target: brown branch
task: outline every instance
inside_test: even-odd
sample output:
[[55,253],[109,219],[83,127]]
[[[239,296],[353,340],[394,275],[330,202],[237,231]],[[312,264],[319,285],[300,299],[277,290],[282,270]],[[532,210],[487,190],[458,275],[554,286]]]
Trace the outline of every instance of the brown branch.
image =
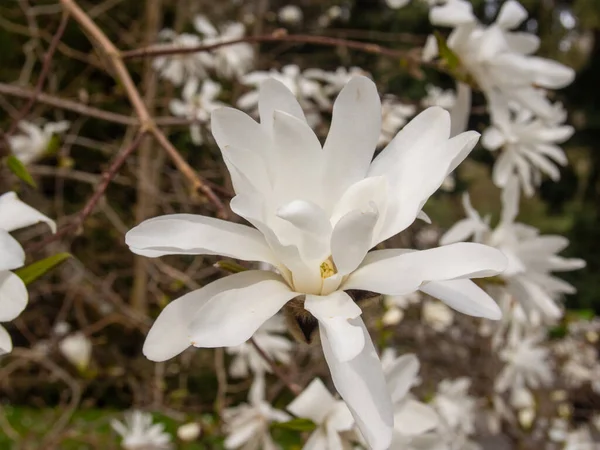
[[302,387],[290,380],[288,376],[266,353],[256,342],[252,337],[249,341],[260,355],[270,367],[272,371],[288,388],[293,394],[297,396],[302,392]]
[[124,63],[119,51],[96,24],[77,4],[74,0],[61,0],[62,5],[91,37],[108,58],[115,72],[115,76],[121,83],[139,119],[143,131],[147,131],[152,134],[195,190],[203,192],[206,196],[216,207],[220,216],[225,218],[228,214],[221,201],[199,175],[194,171],[157,126],[150,114]]
[[0,142],[0,152],[8,153],[9,147],[8,138],[17,130],[19,122],[25,118],[35,103],[36,99],[40,94],[50,70],[51,64],[54,54],[63,35],[67,25],[69,17],[69,14],[66,10],[62,15],[60,24],[52,39],[48,49],[44,56],[41,71],[35,86],[33,94],[29,100],[18,113],[7,132],[3,134],[3,138]]
[[339,46],[357,50],[369,53],[407,59],[413,62],[419,62],[418,58],[412,53],[404,50],[392,49],[375,44],[338,38],[324,36],[306,35],[288,35],[282,30],[277,30],[271,34],[255,36],[248,36],[232,40],[220,42],[215,44],[194,46],[195,47],[181,47],[170,45],[159,45],[122,52],[123,59],[142,57],[171,55],[178,54],[177,55],[215,50],[221,47],[242,43],[271,42],[289,42],[303,44],[311,44],[329,46]]

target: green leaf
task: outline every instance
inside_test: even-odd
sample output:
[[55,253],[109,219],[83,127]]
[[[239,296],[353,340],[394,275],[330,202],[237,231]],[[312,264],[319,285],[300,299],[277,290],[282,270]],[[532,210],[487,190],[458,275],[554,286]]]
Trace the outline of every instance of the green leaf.
[[438,47],[438,50],[440,57],[445,63],[450,71],[456,71],[460,67],[461,63],[459,58],[454,51],[449,48],[446,41],[442,35],[437,31],[434,32]]
[[71,257],[71,254],[65,252],[57,254],[18,269],[14,271],[23,281],[27,286]]
[[37,185],[23,164],[18,158],[13,155],[7,156],[6,162],[7,166],[11,172],[17,176],[17,177],[36,189]]
[[303,418],[298,418],[285,422],[273,422],[271,425],[272,428],[279,428],[283,429],[303,432],[306,431],[312,431],[316,428],[316,424],[312,420]]
[[245,271],[249,270],[248,269],[235,262],[227,260],[221,260],[214,264],[215,267],[233,273],[239,273]]

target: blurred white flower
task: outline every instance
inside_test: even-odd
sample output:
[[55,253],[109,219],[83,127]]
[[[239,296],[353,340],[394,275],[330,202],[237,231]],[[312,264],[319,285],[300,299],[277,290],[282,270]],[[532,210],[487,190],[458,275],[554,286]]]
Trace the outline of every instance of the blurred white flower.
[[[212,54],[205,52],[192,53],[178,54],[156,57],[153,61],[153,68],[159,73],[161,77],[171,81],[174,85],[179,86],[193,79],[205,78],[207,74],[207,68],[211,68],[214,64]],[[164,43],[168,43],[179,48],[186,48],[197,47],[204,44],[198,35],[187,33],[178,34],[169,29],[164,29],[159,34],[159,39]]]
[[111,420],[111,426],[122,438],[121,447],[126,450],[167,450],[172,448],[171,440],[171,436],[165,432],[163,424],[153,424],[153,419],[151,414],[136,410],[126,413],[124,423],[115,419]]
[[78,332],[71,334],[64,338],[59,342],[58,347],[63,356],[80,371],[84,371],[88,366],[91,359],[92,348],[92,344],[89,338],[81,332]]
[[265,381],[263,375],[257,375],[249,392],[248,403],[244,403],[235,407],[227,408],[223,414],[227,436],[224,442],[225,449],[262,450],[274,450],[278,448],[271,436],[269,427],[272,422],[286,422],[292,418],[283,411],[274,408],[264,399]]
[[437,332],[444,332],[454,323],[454,312],[446,305],[438,301],[424,301],[422,308],[422,321],[424,322]]
[[177,437],[181,440],[185,442],[191,442],[196,440],[200,437],[202,429],[199,423],[195,422],[192,422],[179,426],[177,430]]
[[225,105],[217,100],[221,90],[221,86],[217,83],[209,79],[205,79],[200,88],[198,79],[192,79],[187,81],[182,92],[182,100],[176,99],[171,100],[169,106],[171,113],[177,116],[183,117],[195,121],[190,126],[190,134],[193,143],[200,146],[203,142],[201,126],[205,124],[210,120],[210,112]]
[[383,296],[383,300],[386,310],[382,319],[383,324],[387,326],[398,324],[403,319],[404,315],[403,311],[413,304],[420,302],[423,296],[418,291],[406,295],[390,296]]
[[69,323],[62,321],[57,323],[53,326],[53,331],[55,335],[59,336],[63,336],[67,334],[70,330],[71,328],[69,324]]
[[[18,317],[27,305],[28,299],[27,289],[21,278],[10,271],[22,267],[25,261],[25,253],[19,242],[10,235],[12,231],[30,226],[43,221],[51,228],[52,232],[57,231],[55,222],[21,201],[14,192],[9,192],[0,196],[0,323],[11,321]],[[0,355],[12,352],[12,339],[4,327],[0,324]]]
[[310,127],[294,94],[274,79],[261,84],[259,105],[261,124],[234,108],[223,108],[213,112],[210,125],[231,175],[236,196],[231,203],[232,210],[252,223],[256,228],[199,215],[181,214],[149,219],[128,232],[125,240],[134,253],[154,257],[170,254],[222,254],[232,258],[271,263],[279,272],[249,270],[217,280],[170,303],[155,322],[144,344],[144,354],[155,361],[173,358],[191,345],[202,348],[227,347],[243,344],[266,321],[292,300],[290,308],[307,311],[318,321],[321,344],[336,388],[348,405],[370,446],[377,450],[388,448],[391,439],[393,411],[376,351],[361,316],[362,310],[346,291],[356,289],[388,295],[403,295],[419,290],[441,300],[463,313],[494,319],[501,317],[498,305],[469,278],[494,275],[505,269],[507,261],[500,251],[481,244],[461,243],[426,250],[394,249],[367,251],[381,242],[407,228],[420,216],[423,204],[473,148],[479,135],[469,131],[450,139],[450,113],[434,106],[411,121],[373,161],[373,156],[380,131],[381,105],[375,84],[366,77],[355,77],[343,88],[334,105],[332,123],[324,146]]
[[[290,360],[290,354],[294,346],[292,342],[281,334],[285,333],[287,328],[284,320],[282,316],[276,315],[265,322],[254,334],[253,338],[257,345],[269,356],[271,360],[285,364],[289,364]],[[234,356],[229,368],[230,375],[234,377],[247,377],[249,373],[268,372],[272,370],[270,366],[251,343],[246,342],[237,346],[231,347],[227,347],[226,352]]]
[[281,8],[278,12],[278,18],[280,22],[290,25],[296,25],[302,22],[303,18],[303,13],[301,9],[296,5],[289,4],[291,5],[286,5]]
[[427,94],[421,101],[422,105],[425,107],[438,106],[443,108],[449,111],[453,108],[456,102],[456,96],[455,92],[451,89],[445,90],[439,87],[432,85],[427,85],[425,89]]
[[[227,45],[217,48],[212,51],[214,67],[218,75],[227,78],[239,78],[250,70],[254,62],[255,56],[254,49],[250,43],[239,43],[232,45]],[[198,15],[194,19],[194,26],[198,32],[204,36],[202,41],[204,45],[209,45],[236,40],[244,37],[245,33],[245,28],[243,24],[238,22],[231,22],[226,24],[218,31],[211,23],[206,16]]]
[[502,210],[500,222],[493,231],[489,226],[489,220],[481,218],[471,205],[467,193],[463,198],[463,205],[467,214],[467,218],[459,221],[444,234],[440,240],[441,245],[471,239],[498,248],[507,256],[510,265],[500,276],[506,284],[505,289],[519,302],[526,312],[531,313],[536,310],[548,319],[561,317],[562,312],[555,302],[563,294],[575,292],[575,288],[559,278],[552,276],[552,272],[576,270],[586,266],[582,259],[560,257],[556,254],[568,246],[569,241],[565,237],[554,235],[540,235],[538,230],[531,226],[515,222],[519,209],[519,190],[518,181],[512,176],[502,194]]
[[[527,18],[527,11],[515,0],[509,0],[503,3],[495,22],[487,27],[479,23],[473,13],[471,3],[466,0],[451,0],[441,6],[433,7],[430,11],[430,21],[436,25],[455,27],[446,44],[458,55],[462,64],[474,78],[481,89],[487,95],[495,93],[520,104],[541,118],[551,117],[554,113],[548,99],[536,88],[540,87],[554,89],[565,87],[574,80],[574,70],[552,60],[531,55],[538,50],[540,39],[532,34],[513,30],[521,25]],[[429,58],[433,53],[433,41],[427,51]]]
[[416,106],[404,104],[393,96],[385,96],[382,101],[382,127],[380,136],[378,141],[378,145],[383,145],[389,143],[403,126],[408,122],[409,118],[413,116],[416,111]]
[[344,402],[333,397],[320,379],[316,378],[302,392],[286,409],[296,416],[312,420],[317,426],[304,445],[304,449],[321,450],[352,449],[351,442],[343,433],[351,430],[354,425],[354,419],[350,411]]
[[48,122],[42,126],[23,120],[17,124],[22,134],[13,135],[8,137],[9,145],[12,152],[23,164],[29,164],[39,159],[48,151],[51,140],[53,136],[64,132],[70,127],[70,122],[66,121],[54,122]]
[[350,67],[349,69],[345,67],[339,67],[334,71],[328,71],[315,68],[307,69],[303,72],[303,76],[309,79],[315,80],[323,83],[322,90],[328,96],[332,96],[337,95],[352,78],[358,76],[368,76],[368,73],[358,67]]
[[399,9],[409,4],[411,0],[386,0],[386,2],[387,6],[393,9]]
[[492,126],[485,131],[482,137],[482,145],[490,151],[500,151],[495,163],[493,173],[493,181],[498,187],[505,188],[512,176],[516,175],[525,194],[531,197],[534,193],[534,187],[540,185],[542,180],[542,173],[547,175],[554,181],[558,181],[561,176],[556,164],[566,166],[568,162],[565,154],[561,147],[555,144],[563,143],[572,136],[574,129],[566,125],[548,124],[534,117],[530,111],[521,108],[511,111],[507,102],[501,97],[493,95],[489,97],[492,122]]

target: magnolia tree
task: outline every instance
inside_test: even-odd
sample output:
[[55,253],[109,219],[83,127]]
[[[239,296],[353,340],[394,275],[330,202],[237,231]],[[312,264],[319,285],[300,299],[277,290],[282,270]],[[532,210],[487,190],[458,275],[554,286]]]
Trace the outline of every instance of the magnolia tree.
[[[359,5],[263,2],[211,5],[148,1],[143,17],[144,41],[115,36],[110,1],[96,7],[72,0],[55,4],[21,7],[29,33],[50,16],[62,16],[45,48],[37,32],[26,48],[45,49],[38,71],[36,50],[30,50],[18,82],[0,84],[5,104],[19,97],[27,99],[20,108],[12,107],[0,147],[5,156],[0,203],[0,323],[13,322],[0,330],[1,380],[11,408],[1,426],[15,442],[36,434],[48,446],[74,441],[96,448],[153,449],[185,448],[266,449],[422,449],[441,450],[530,448],[592,450],[600,446],[600,415],[594,414],[594,399],[600,398],[599,320],[568,312],[563,298],[577,290],[557,273],[585,268],[585,260],[560,256],[570,243],[564,236],[542,233],[519,213],[534,200],[541,182],[557,182],[569,160],[561,145],[575,133],[554,91],[574,82],[575,69],[537,54],[542,43],[525,8],[518,1],[487,2],[479,17],[469,0],[387,1],[376,6],[381,21],[419,14],[428,18],[430,35],[400,33],[389,47],[347,38]],[[42,430],[10,422],[23,404],[54,406],[57,380],[70,389],[62,412]],[[58,59],[71,59],[101,81],[79,77],[77,99],[60,92],[72,75],[61,69]],[[422,87],[420,96],[405,95],[388,80],[397,75]],[[40,222],[48,224],[53,234],[9,234]],[[497,215],[483,214],[471,202],[472,195],[477,205],[500,204]],[[89,408],[102,412],[100,422],[80,420]],[[323,51],[327,61],[297,47]],[[123,419],[107,410],[127,409]],[[45,211],[43,215],[8,190]],[[33,302],[28,306],[27,285],[31,284]],[[15,237],[29,241],[24,250]],[[474,186],[486,186],[484,197]],[[19,380],[38,379],[35,386]]]

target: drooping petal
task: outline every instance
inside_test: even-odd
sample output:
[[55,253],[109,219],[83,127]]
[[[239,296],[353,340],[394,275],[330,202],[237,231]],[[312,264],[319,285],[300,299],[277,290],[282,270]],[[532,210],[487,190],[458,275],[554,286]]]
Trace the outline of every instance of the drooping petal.
[[247,271],[225,277],[187,294],[169,303],[162,311],[150,330],[144,343],[143,352],[148,359],[159,362],[172,358],[191,346],[191,339],[188,329],[196,313],[210,300],[219,294],[231,290],[240,290],[265,280],[272,280],[271,272],[255,271]]
[[322,424],[325,420],[331,409],[335,404],[335,399],[320,379],[316,378],[303,390],[301,394],[285,408],[299,418],[306,418],[310,419],[317,424]]
[[207,348],[237,346],[248,340],[261,325],[277,313],[287,302],[298,294],[290,290],[288,286],[280,276],[272,272],[257,271],[254,276],[255,282],[247,286],[222,292],[209,299],[200,309],[196,311],[187,329],[193,346]]
[[421,291],[442,301],[452,308],[462,313],[476,317],[482,317],[494,320],[498,320],[502,317],[502,313],[499,307],[491,297],[482,289],[470,280],[464,279],[440,281],[426,283],[420,287]]
[[440,247],[421,251],[408,251],[400,249],[393,249],[373,251],[368,254],[362,266],[350,275],[342,287],[346,289],[357,289],[376,292],[386,295],[399,295],[408,294],[415,291],[425,282],[449,280],[463,278],[472,278],[492,276],[502,272],[507,267],[507,260],[503,253],[496,249],[485,245],[474,243],[456,243]]
[[335,387],[350,409],[362,433],[370,447],[374,450],[387,450],[391,442],[393,426],[393,409],[380,362],[368,332],[361,318],[352,319],[351,324],[362,328],[365,344],[361,353],[350,361],[340,362],[334,354],[326,329],[320,325],[321,341],[325,357],[330,370]]
[[404,399],[417,380],[417,376],[420,365],[418,358],[413,354],[406,354],[396,359],[389,368],[386,368],[385,375],[387,382],[388,388],[390,392],[392,401],[394,404]]
[[25,254],[23,249],[19,243],[7,232],[1,229],[0,230],[0,271],[11,270],[21,267],[25,261]]
[[6,322],[15,319],[24,309],[28,301],[28,293],[25,285],[21,278],[9,271],[0,271],[0,322]]
[[381,103],[375,84],[368,77],[358,76],[351,79],[343,88],[337,98],[334,105],[331,126],[323,150],[326,161],[324,174],[326,178],[325,182],[328,190],[333,190],[331,197],[336,199],[351,185],[364,178],[367,172],[374,153],[381,130]]
[[318,320],[321,327],[323,327],[327,334],[331,349],[335,357],[341,362],[349,361],[358,355],[363,349],[365,344],[364,340],[364,336],[361,328],[353,324],[352,320],[360,316],[362,312],[360,308],[352,299],[349,295],[342,291],[336,291],[327,296],[307,295],[305,301],[304,308],[308,311]]
[[200,254],[215,255],[220,255],[248,261],[262,261],[276,265],[276,260],[261,233],[256,229],[243,225],[200,215],[186,214],[174,214],[162,216],[147,220],[135,227],[127,233],[125,239],[127,244],[134,253],[152,257],[174,254],[185,254],[196,255]]
[[53,233],[57,230],[55,222],[38,211],[21,201],[14,192],[9,192],[0,196],[0,229],[10,232],[22,228],[27,227],[40,222],[46,223],[51,229]]
[[6,330],[1,324],[0,326],[0,356],[10,353],[13,349],[12,340],[10,336]]
[[378,211],[370,211],[364,212],[359,210],[355,210],[345,215],[339,220],[334,229],[331,238],[331,252],[333,261],[339,273],[344,274],[350,273],[358,267],[362,262],[369,249],[372,247],[373,235],[379,216]]

